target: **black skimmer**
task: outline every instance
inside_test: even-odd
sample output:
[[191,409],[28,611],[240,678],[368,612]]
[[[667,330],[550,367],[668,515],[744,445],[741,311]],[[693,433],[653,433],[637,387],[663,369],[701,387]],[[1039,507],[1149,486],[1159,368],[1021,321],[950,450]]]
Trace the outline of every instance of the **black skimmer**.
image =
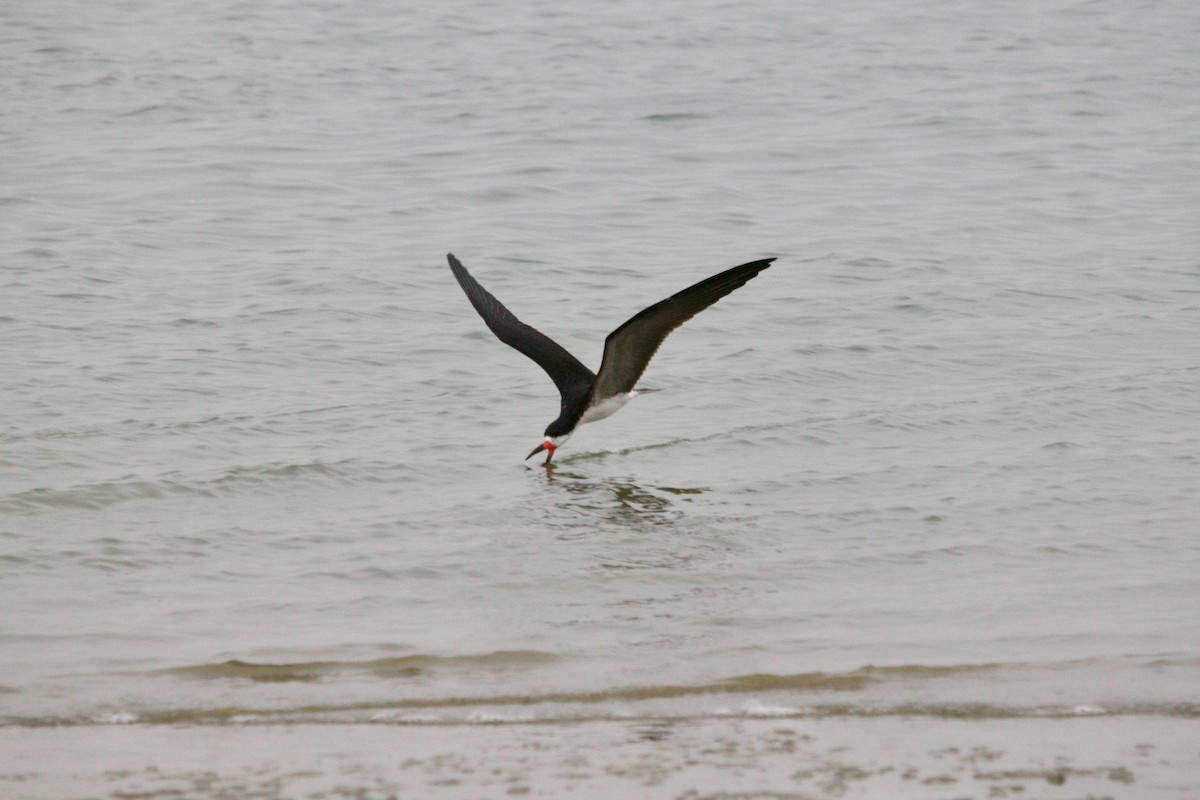
[[607,336],[600,368],[595,374],[556,342],[520,320],[475,280],[453,254],[447,254],[450,268],[470,301],[487,325],[499,339],[529,357],[545,370],[556,385],[561,395],[560,416],[546,428],[543,441],[527,456],[526,460],[545,450],[549,464],[557,448],[563,445],[578,425],[599,420],[611,415],[639,392],[634,387],[663,341],[675,328],[744,284],[770,266],[774,258],[758,260],[735,267],[703,280],[636,314]]

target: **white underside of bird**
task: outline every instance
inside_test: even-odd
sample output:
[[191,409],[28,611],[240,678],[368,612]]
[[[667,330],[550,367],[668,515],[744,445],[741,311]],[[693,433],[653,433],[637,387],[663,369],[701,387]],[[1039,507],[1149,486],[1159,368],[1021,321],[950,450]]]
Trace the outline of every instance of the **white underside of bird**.
[[642,393],[641,390],[635,390],[625,393],[621,393],[604,399],[588,407],[580,419],[578,424],[584,424],[600,420],[609,417],[622,407],[632,398]]

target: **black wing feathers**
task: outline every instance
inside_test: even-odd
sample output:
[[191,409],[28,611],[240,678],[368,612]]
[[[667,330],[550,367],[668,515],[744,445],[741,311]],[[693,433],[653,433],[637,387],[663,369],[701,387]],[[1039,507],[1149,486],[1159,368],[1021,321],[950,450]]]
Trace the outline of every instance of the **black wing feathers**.
[[532,359],[551,377],[565,401],[587,391],[596,377],[592,372],[561,346],[529,325],[523,323],[471,276],[455,256],[447,254],[451,270],[470,301],[487,325],[499,339]]
[[606,339],[602,363],[595,381],[594,398],[601,399],[631,391],[665,338],[680,325],[744,284],[770,266],[775,259],[769,258],[740,265],[706,279],[638,313],[612,332]]

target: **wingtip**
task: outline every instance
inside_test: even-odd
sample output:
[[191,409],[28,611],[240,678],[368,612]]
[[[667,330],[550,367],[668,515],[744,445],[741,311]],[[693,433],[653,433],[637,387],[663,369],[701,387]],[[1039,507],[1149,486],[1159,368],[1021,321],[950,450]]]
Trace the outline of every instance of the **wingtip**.
[[734,270],[751,270],[756,274],[770,267],[777,257],[768,257],[745,263],[734,268]]
[[457,258],[451,253],[447,253],[447,259],[450,264],[454,265],[459,263]]

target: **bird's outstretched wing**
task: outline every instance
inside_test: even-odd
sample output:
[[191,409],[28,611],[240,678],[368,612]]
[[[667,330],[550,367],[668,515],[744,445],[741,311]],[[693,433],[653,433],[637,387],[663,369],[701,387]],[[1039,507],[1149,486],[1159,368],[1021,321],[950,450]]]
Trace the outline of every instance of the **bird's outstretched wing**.
[[612,332],[606,339],[602,362],[598,372],[593,396],[598,400],[631,391],[665,338],[678,326],[744,284],[771,265],[775,258],[769,258],[740,265],[706,279],[638,313]]
[[564,348],[545,335],[521,321],[473,278],[455,255],[447,254],[451,270],[470,301],[487,325],[499,339],[534,360],[553,380],[564,400],[588,392],[596,376]]

